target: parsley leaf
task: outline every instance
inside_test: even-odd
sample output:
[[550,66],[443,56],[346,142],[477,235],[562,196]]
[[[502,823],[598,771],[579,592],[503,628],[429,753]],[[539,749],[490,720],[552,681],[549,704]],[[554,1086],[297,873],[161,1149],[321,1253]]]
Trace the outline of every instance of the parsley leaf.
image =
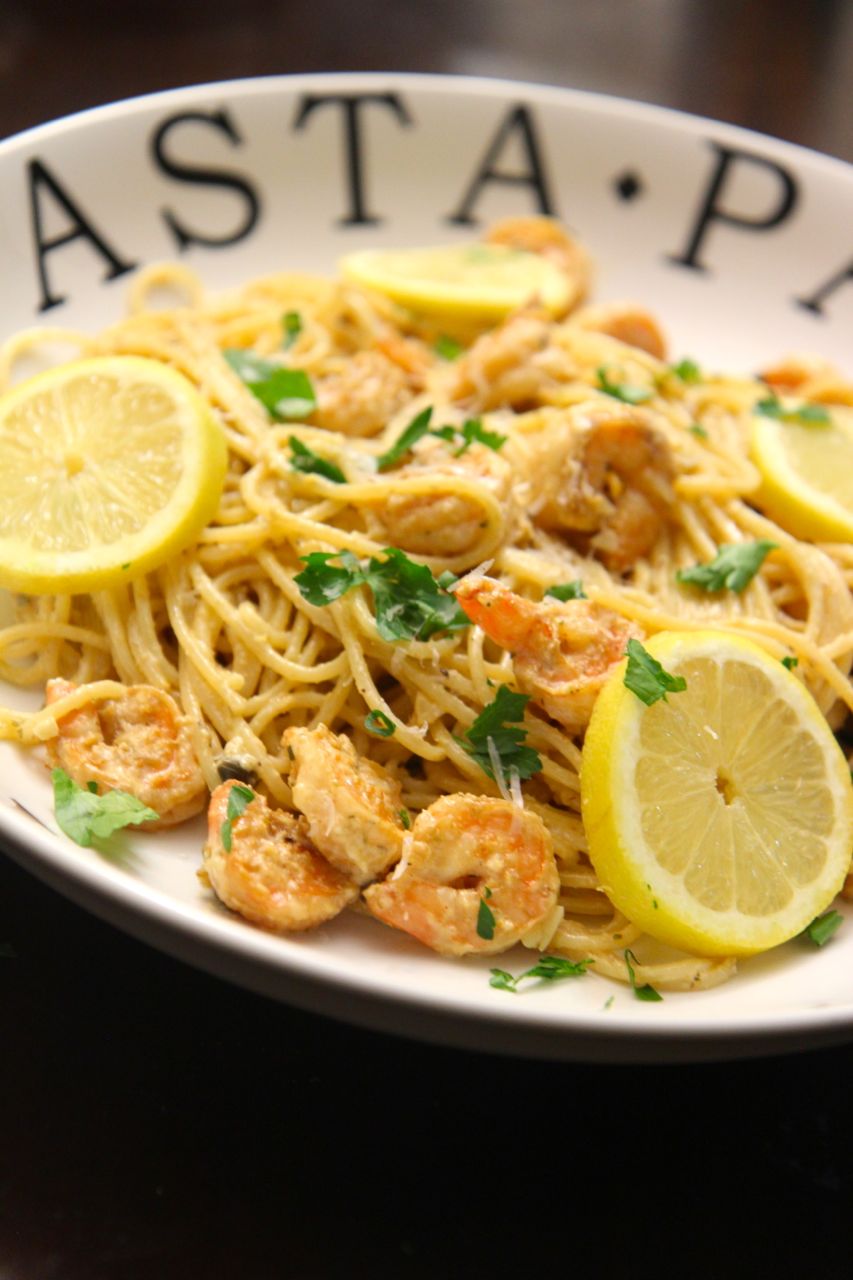
[[470,622],[453,595],[447,592],[436,580],[428,567],[411,560],[399,548],[384,548],[385,560],[370,559],[366,579],[373,593],[378,633],[383,639],[392,641],[408,639],[427,640],[438,631],[465,629]]
[[91,783],[85,788],[79,786],[62,768],[54,768],[51,774],[54,797],[54,809],[57,822],[62,831],[76,843],[84,847],[90,847],[94,841],[105,839],[125,826],[158,819],[160,815],[124,790],[110,790],[98,795],[97,784]]
[[230,854],[232,847],[232,825],[242,814],[255,797],[254,791],[250,788],[236,783],[229,792],[227,801],[226,818],[220,829],[220,837],[224,849]]
[[448,361],[452,361],[458,358],[462,354],[464,347],[456,340],[446,335],[440,335],[434,343],[434,350],[439,357]]
[[311,381],[303,370],[288,368],[240,348],[226,348],[222,353],[230,367],[264,406],[275,421],[302,420],[311,414],[316,406],[316,399]]
[[688,428],[691,433],[698,438],[706,440],[709,438],[709,434],[706,428],[702,425],[698,423],[693,423]]
[[477,935],[484,940],[492,940],[494,936],[496,920],[494,915],[486,900],[493,895],[488,887],[484,887],[483,894],[479,904],[476,928]]
[[517,982],[525,975],[521,975],[517,978],[507,971],[493,967],[490,971],[491,976],[489,985],[498,989],[510,991],[515,991]]
[[378,472],[384,472],[393,466],[428,432],[432,414],[432,406],[428,406],[417,415],[404,430],[394,444],[384,453],[376,458]]
[[464,443],[456,451],[454,456],[458,457],[465,453],[472,443],[476,442],[484,445],[494,451],[498,451],[505,442],[508,437],[496,432],[489,432],[482,427],[481,418],[466,419],[460,432]]
[[788,655],[781,659],[781,663],[787,670],[791,671],[799,665],[799,660],[797,656]]
[[[339,598],[352,588],[365,583],[366,577],[356,556],[348,551],[327,553],[314,552],[300,558],[307,567],[293,579],[305,601],[318,607],[326,606]],[[340,560],[340,565],[330,564],[334,560]]]
[[[316,606],[328,605],[356,586],[368,584],[373,592],[377,631],[383,639],[391,641],[410,639],[426,640],[438,631],[466,629],[471,623],[453,596],[445,589],[445,585],[455,580],[444,575],[438,582],[428,567],[411,560],[399,548],[385,548],[385,561],[372,556],[365,568],[351,552],[329,553],[312,553],[302,558],[307,568],[294,578],[304,599]],[[341,561],[340,566],[329,563],[336,559]]]
[[399,812],[399,816],[401,823],[405,830],[410,830],[412,826],[411,816],[409,810],[406,808],[402,808]]
[[622,383],[616,383],[610,380],[607,366],[598,366],[597,375],[600,389],[605,393],[625,403],[634,405],[643,403],[651,399],[653,394],[649,389]]
[[666,672],[660,663],[650,655],[637,639],[629,639],[627,647],[628,661],[623,683],[631,691],[646,705],[650,706],[660,699],[667,700],[667,692],[678,692],[687,689],[685,677],[675,677]]
[[816,404],[804,404],[796,408],[787,408],[775,394],[758,401],[754,406],[755,413],[781,421],[799,423],[805,425],[827,425],[831,421],[829,413],[824,406]]
[[672,373],[681,380],[684,384],[694,384],[701,381],[702,375],[700,367],[696,362],[689,358],[685,358],[676,364],[670,366]]
[[524,709],[530,697],[512,692],[506,685],[500,685],[494,700],[477,717],[465,735],[456,740],[489,777],[496,781],[489,742],[507,776],[514,769],[520,780],[528,779],[543,768],[538,752],[523,744],[527,736],[527,729],[507,727],[505,722],[514,723],[523,721]]
[[318,474],[335,483],[346,483],[346,477],[340,468],[332,462],[316,454],[295,436],[290,436],[288,442],[292,452],[291,465],[293,469],[301,472]]
[[642,1001],[651,1002],[660,1002],[663,998],[657,990],[648,983],[638,987],[632,962],[638,964],[635,954],[626,948],[623,954],[630,984],[636,998]]
[[835,933],[843,922],[843,918],[840,913],[834,910],[830,910],[815,918],[802,932],[801,936],[806,938],[819,948],[825,945]]
[[479,418],[467,419],[461,429],[448,425],[433,429],[429,428],[433,409],[429,405],[410,422],[393,445],[384,453],[378,456],[376,461],[378,471],[383,472],[396,465],[414,446],[424,436],[428,434],[444,440],[452,445],[462,441],[454,456],[459,457],[475,442],[481,443],[497,452],[508,438],[498,433],[485,430]]
[[581,977],[593,963],[592,959],[573,961],[558,956],[543,955],[533,967],[514,977],[506,971],[499,969],[491,969],[490,987],[515,992],[522,980],[529,978],[538,978],[544,981],[556,981],[572,977]]
[[759,570],[768,553],[779,545],[765,539],[737,544],[721,544],[715,559],[706,564],[699,564],[676,572],[677,581],[693,584],[709,593],[726,589],[741,593]]
[[287,350],[298,340],[303,328],[303,324],[301,314],[297,311],[291,310],[284,313],[281,320],[283,333],[283,349]]
[[578,579],[566,583],[556,584],[548,588],[544,594],[545,598],[551,597],[563,602],[576,599],[587,599],[586,595],[583,589],[582,581]]
[[395,734],[395,724],[385,713],[378,709],[372,709],[365,718],[364,726],[371,734],[383,738],[389,738]]

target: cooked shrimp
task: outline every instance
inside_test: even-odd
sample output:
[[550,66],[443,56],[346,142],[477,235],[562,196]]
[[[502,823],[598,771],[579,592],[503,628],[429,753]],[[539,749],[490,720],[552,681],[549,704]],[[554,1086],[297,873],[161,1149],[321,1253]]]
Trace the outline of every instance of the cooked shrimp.
[[276,932],[298,931],[314,927],[336,916],[358,896],[358,888],[320,855],[307,838],[305,821],[283,810],[271,809],[262,796],[255,794],[239,816],[230,820],[230,851],[223,846],[222,833],[228,818],[228,798],[233,787],[242,785],[231,779],[221,784],[212,794],[208,814],[208,838],[203,851],[204,873],[218,898],[228,907],[253,923]]
[[505,406],[519,407],[537,403],[545,389],[558,385],[551,374],[537,363],[537,358],[547,350],[552,328],[544,317],[533,311],[524,311],[510,317],[505,323],[481,336],[457,363],[454,380],[450,388],[451,398],[478,412]]
[[778,365],[761,372],[760,376],[777,394],[793,393],[809,401],[834,405],[853,405],[853,384],[845,380],[834,364],[815,356],[789,356]]
[[520,689],[530,695],[548,714],[574,732],[582,730],[588,722],[597,695],[615,665],[623,658],[629,638],[642,638],[642,632],[634,623],[603,607],[584,599],[563,601],[547,598],[538,604],[520,596],[493,579],[467,575],[455,590],[456,598],[468,617],[499,645],[512,652],[514,669]]
[[575,303],[586,291],[589,282],[590,268],[589,257],[579,243],[572,239],[562,226],[555,220],[542,216],[529,216],[504,219],[492,225],[485,235],[485,243],[498,244],[539,254],[549,259],[575,283],[575,291],[570,302]]
[[590,331],[603,333],[628,345],[642,350],[660,360],[666,359],[666,340],[660,327],[654,317],[646,310],[635,304],[618,302],[585,307],[572,316],[571,324]]
[[[168,694],[149,685],[129,686],[121,697],[83,706],[59,718],[57,736],[46,743],[50,766],[63,768],[81,787],[95,781],[100,791],[116,789],[126,791],[159,814],[159,821],[144,824],[146,831],[177,824],[202,810],[208,792],[192,747],[189,722]],[[59,678],[47,681],[46,704],[50,706],[74,691],[76,685]]]
[[425,344],[415,339],[403,337],[394,330],[388,330],[387,334],[377,339],[375,348],[409,375],[414,389],[421,389],[434,359],[429,356]]
[[761,371],[760,378],[775,389],[785,392],[796,392],[805,384],[813,379],[829,376],[839,376],[835,366],[821,357],[805,355],[793,355],[787,357],[773,367]]
[[316,848],[337,868],[359,885],[376,878],[398,861],[401,855],[404,831],[401,815],[403,807],[400,785],[379,765],[358,755],[350,740],[345,735],[336,735],[323,725],[313,729],[293,727],[285,731],[282,740],[289,762],[288,770],[294,806],[306,817],[309,836]]
[[417,387],[402,366],[379,350],[366,350],[342,361],[339,369],[316,381],[317,406],[311,419],[318,426],[350,436],[362,437],[376,435],[411,400]]
[[591,405],[587,402],[560,413],[552,411],[541,417],[541,429],[525,434],[527,479],[531,491],[539,496],[531,513],[536,524],[567,534],[583,553],[596,555],[612,572],[623,572],[649,553],[659,537],[673,503],[671,482],[675,470],[668,444],[640,409]]
[[[364,898],[371,913],[389,925],[406,932],[434,950],[446,955],[489,954],[508,949],[544,922],[557,903],[559,884],[552,839],[539,816],[504,799],[458,794],[442,797],[417,816],[407,843],[407,856],[401,870],[364,891]],[[493,919],[493,937],[480,922],[483,902]]]
[[443,492],[439,486],[442,477],[472,481],[486,489],[504,508],[508,521],[512,510],[512,472],[508,463],[494,450],[475,442],[460,457],[454,457],[442,440],[430,439],[419,443],[411,462],[394,471],[394,480],[430,480],[431,486],[428,492],[401,491],[392,493],[376,511],[385,526],[387,538],[395,546],[415,554],[442,556],[460,555],[476,544],[481,535],[484,518],[483,504],[472,495],[451,490]]

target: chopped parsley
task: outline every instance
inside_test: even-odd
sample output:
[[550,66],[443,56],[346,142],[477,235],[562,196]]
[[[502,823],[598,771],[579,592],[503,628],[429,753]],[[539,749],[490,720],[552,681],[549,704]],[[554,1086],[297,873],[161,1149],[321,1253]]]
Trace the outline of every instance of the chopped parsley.
[[312,413],[317,404],[312,383],[303,370],[289,368],[240,348],[226,348],[222,354],[231,368],[267,410],[271,418],[276,421],[292,421],[303,420]]
[[684,358],[676,364],[670,366],[671,372],[685,384],[694,384],[700,382],[702,378],[702,373],[698,364],[690,358]]
[[628,404],[635,405],[643,403],[652,398],[653,394],[651,390],[629,384],[613,382],[610,378],[607,366],[599,366],[597,370],[597,376],[600,389],[606,394]]
[[670,675],[657,660],[652,657],[637,639],[629,639],[627,647],[628,662],[623,681],[624,685],[640,699],[645,705],[650,706],[659,700],[667,701],[667,693],[684,691],[687,687],[685,677]]
[[754,406],[754,413],[785,422],[799,423],[805,425],[828,425],[831,421],[830,415],[824,406],[816,404],[803,404],[795,408],[787,408],[777,396],[774,394],[757,402]]
[[523,721],[524,709],[530,698],[526,695],[512,692],[506,685],[500,685],[494,699],[479,715],[463,737],[456,740],[489,777],[496,781],[494,766],[495,759],[507,778],[514,770],[520,780],[528,779],[542,769],[542,761],[537,752],[524,744],[528,730],[509,726]]
[[317,474],[335,483],[346,483],[346,477],[339,467],[332,462],[316,454],[295,436],[290,436],[288,442],[292,452],[291,467],[299,472]]
[[583,589],[582,581],[578,579],[566,583],[556,584],[548,588],[544,594],[545,598],[554,598],[560,601],[564,602],[577,599],[587,599],[586,595]]
[[401,823],[405,830],[410,830],[412,825],[411,816],[407,808],[402,808],[399,812],[399,816]]
[[381,638],[390,641],[413,639],[426,640],[439,631],[464,629],[471,623],[446,587],[456,582],[452,575],[443,575],[437,581],[428,567],[411,560],[400,549],[389,547],[384,550],[385,560],[374,557],[362,564],[351,552],[313,553],[301,558],[306,568],[294,578],[303,598],[315,606],[326,606],[357,586],[368,585],[373,593],[377,630]]
[[694,423],[689,426],[689,431],[698,438],[705,440],[709,439],[709,434],[706,428],[702,425],[698,423]]
[[96,841],[104,840],[123,827],[158,819],[160,815],[127,792],[116,789],[99,794],[96,782],[90,782],[85,788],[80,786],[61,768],[54,768],[51,774],[54,798],[54,811],[59,828],[78,845],[89,847]]
[[491,890],[486,886],[483,890],[483,895],[480,899],[477,918],[476,931],[479,937],[485,940],[493,940],[496,922],[494,914],[486,900],[492,896]]
[[284,313],[282,317],[283,343],[283,349],[287,350],[298,340],[303,328],[302,317],[298,311],[291,310]]
[[232,824],[240,817],[251,802],[256,798],[253,789],[236,783],[229,792],[227,801],[226,818],[220,829],[220,838],[224,849],[230,854],[232,847]]
[[727,589],[739,593],[743,591],[758,571],[769,552],[777,548],[777,544],[766,539],[736,544],[723,544],[719,546],[716,557],[708,564],[698,564],[676,572],[676,578],[679,582],[691,584],[709,593]]
[[427,434],[441,439],[453,445],[459,444],[453,456],[458,457],[466,452],[473,442],[481,443],[495,451],[500,449],[507,437],[498,433],[485,430],[479,418],[467,419],[461,428],[449,425],[434,429],[430,427],[432,407],[428,406],[412,420],[392,446],[376,459],[378,472],[383,472],[393,467]]
[[435,353],[441,358],[448,361],[456,360],[462,353],[464,348],[458,341],[446,335],[440,335],[435,342],[434,347]]
[[453,428],[457,437],[461,436],[463,444],[455,450],[454,456],[458,457],[465,453],[472,443],[480,443],[494,451],[498,451],[508,438],[500,433],[485,430],[482,425],[481,419],[473,418],[465,421],[460,432]]
[[573,961],[557,956],[543,955],[533,967],[516,976],[511,975],[507,971],[495,968],[491,969],[490,986],[506,991],[517,992],[519,983],[525,979],[536,978],[550,982],[584,975],[589,967],[594,963],[592,959]]
[[[352,588],[365,582],[366,578],[358,559],[352,552],[344,551],[328,553],[314,552],[300,558],[307,567],[294,579],[304,599],[313,606],[324,607],[335,601]],[[335,559],[341,563],[332,564]]]
[[632,951],[626,949],[623,954],[630,984],[636,998],[642,1001],[651,1002],[660,1002],[663,998],[657,990],[649,984],[637,985],[633,964],[638,964],[636,957]]
[[782,658],[781,663],[787,670],[791,671],[799,665],[799,661],[798,657],[789,655]]
[[843,922],[843,918],[840,913],[834,910],[830,910],[815,918],[802,932],[801,936],[807,939],[816,946],[821,947],[831,939]]
[[384,472],[394,466],[428,432],[432,415],[432,406],[428,406],[417,415],[408,425],[391,448],[377,458],[377,468],[379,472]]
[[387,739],[395,734],[395,724],[385,713],[378,709],[372,709],[365,718],[364,726],[367,731],[376,736]]

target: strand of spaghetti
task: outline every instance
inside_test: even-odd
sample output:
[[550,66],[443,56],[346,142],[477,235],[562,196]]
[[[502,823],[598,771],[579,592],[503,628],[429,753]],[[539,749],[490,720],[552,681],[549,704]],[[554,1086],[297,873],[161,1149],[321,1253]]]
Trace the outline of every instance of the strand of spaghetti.
[[170,623],[174,631],[183,657],[194,666],[198,673],[210,687],[216,689],[222,701],[232,713],[240,714],[246,702],[240,692],[243,681],[241,676],[224,670],[200,644],[185,613],[181,598],[184,593],[174,579],[176,571],[173,565],[166,571],[170,581],[166,596]]
[[204,299],[204,287],[199,276],[191,269],[181,264],[159,263],[145,267],[137,273],[132,282],[128,297],[128,306],[131,313],[156,311],[156,306],[152,304],[151,294],[166,287],[182,292],[185,305],[198,307]]
[[0,390],[6,391],[16,380],[16,365],[18,361],[37,352],[42,348],[42,355],[48,354],[44,349],[54,349],[58,346],[71,348],[75,353],[74,358],[81,358],[94,354],[96,342],[90,335],[77,330],[43,326],[25,330],[8,338],[0,346]]
[[104,680],[78,687],[49,706],[33,712],[16,712],[9,709],[0,709],[0,737],[10,738],[26,745],[41,743],[56,736],[58,732],[58,721],[69,713],[87,705],[109,699],[124,697],[127,687],[122,683],[110,680]]
[[129,613],[128,589],[123,587],[107,591],[101,591],[93,594],[92,599],[107,636],[114,664],[121,680],[127,684],[141,683],[143,676],[129,641],[127,630],[127,621]]
[[312,682],[332,679],[344,669],[339,658],[326,663],[305,666],[283,657],[269,645],[262,643],[260,636],[249,627],[239,612],[196,563],[190,566],[190,578],[193,587],[203,601],[208,604],[250,651],[268,668],[295,682]]
[[134,607],[128,622],[128,641],[144,679],[156,687],[167,690],[176,686],[178,682],[177,666],[167,658],[160,637],[160,629],[154,615],[154,604],[151,592],[152,584],[157,590],[158,603],[162,608],[162,596],[158,578],[153,575],[137,578],[131,585]]
[[437,758],[437,753],[425,743],[420,735],[412,731],[410,727],[398,721],[391,707],[378,689],[367,664],[365,650],[359,640],[357,628],[351,625],[351,618],[357,607],[354,603],[340,601],[331,607],[334,611],[340,627],[341,640],[347,657],[352,680],[370,711],[378,710],[390,718],[395,727],[395,737],[399,743],[410,751],[428,758]]
[[32,642],[40,645],[51,638],[94,647],[106,652],[110,652],[110,644],[108,638],[88,628],[69,623],[29,622],[10,625],[0,631],[0,653],[22,642]]

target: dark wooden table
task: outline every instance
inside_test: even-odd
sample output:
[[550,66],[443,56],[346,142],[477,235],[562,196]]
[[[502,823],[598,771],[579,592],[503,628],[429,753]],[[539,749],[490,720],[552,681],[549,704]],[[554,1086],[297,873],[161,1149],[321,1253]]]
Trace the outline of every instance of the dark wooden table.
[[[853,1046],[747,1063],[687,1067],[563,1066],[441,1050],[346,1027],[253,996],[159,954],[83,913],[0,855],[0,1010],[0,1280],[170,1280],[176,1278],[474,1277],[522,1273],[714,1277],[849,1276],[853,1127],[850,1104]],[[513,0],[363,0],[357,4],[319,0],[150,0],[135,7],[86,1],[4,0],[0,12],[0,135],[100,102],[185,83],[281,72],[338,69],[414,70],[506,75],[638,97],[750,126],[853,160],[853,5],[847,0]]]

